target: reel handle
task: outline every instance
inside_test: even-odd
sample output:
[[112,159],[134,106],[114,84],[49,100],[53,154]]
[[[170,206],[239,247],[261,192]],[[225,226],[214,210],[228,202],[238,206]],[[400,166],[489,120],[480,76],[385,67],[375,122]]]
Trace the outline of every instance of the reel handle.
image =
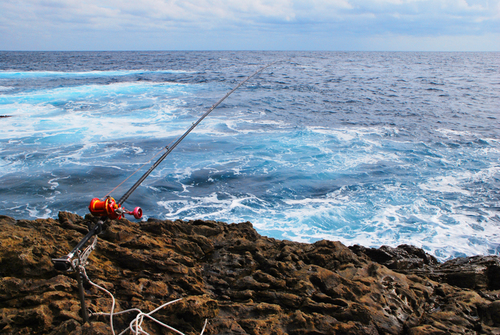
[[128,211],[127,210],[126,214],[133,215],[135,219],[139,219],[142,218],[142,213],[143,213],[141,208],[140,207],[136,207],[132,212]]

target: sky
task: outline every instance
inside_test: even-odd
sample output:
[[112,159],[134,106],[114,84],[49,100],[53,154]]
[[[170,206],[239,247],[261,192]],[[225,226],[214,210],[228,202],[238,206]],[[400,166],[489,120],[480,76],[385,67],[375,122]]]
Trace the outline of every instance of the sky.
[[500,51],[500,0],[0,0],[0,50],[36,51],[133,50],[312,50],[351,51]]

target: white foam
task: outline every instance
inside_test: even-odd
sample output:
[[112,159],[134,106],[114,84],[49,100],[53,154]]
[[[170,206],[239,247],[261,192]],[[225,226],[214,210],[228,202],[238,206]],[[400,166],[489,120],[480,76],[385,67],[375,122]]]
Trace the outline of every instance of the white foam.
[[261,210],[248,205],[247,203],[255,204],[261,202],[258,198],[252,195],[246,195],[242,197],[238,197],[223,192],[221,200],[218,193],[214,192],[204,197],[188,197],[183,200],[182,196],[176,200],[170,200],[158,201],[157,204],[169,212],[162,214],[166,218],[173,218],[181,216],[187,219],[205,219],[223,220],[235,222],[241,222],[252,218],[256,215],[262,214]]
[[436,131],[437,131],[444,134],[445,135],[453,135],[454,137],[459,136],[469,136],[473,135],[471,132],[467,131],[461,131],[449,129],[441,128],[436,129]]
[[175,70],[125,70],[103,71],[88,71],[80,72],[76,71],[72,72],[54,71],[18,71],[4,70],[0,72],[0,78],[9,79],[16,79],[40,77],[93,77],[124,76],[136,74],[143,74],[166,73],[196,73],[195,71]]
[[[163,187],[156,187],[155,178],[164,179],[166,173],[183,188],[174,192],[171,199],[158,201],[158,212],[170,219],[183,218],[225,220],[235,222],[250,220],[261,231],[281,231],[283,237],[308,242],[323,238],[368,246],[411,244],[422,247],[444,259],[456,253],[488,253],[500,235],[496,209],[479,208],[473,197],[481,196],[481,189],[469,187],[472,182],[498,183],[500,171],[497,161],[484,161],[483,156],[498,155],[497,141],[490,139],[490,147],[483,145],[470,149],[464,146],[456,150],[439,152],[439,157],[419,155],[420,150],[436,151],[422,144],[392,140],[399,130],[394,127],[353,127],[336,129],[325,127],[296,127],[283,121],[254,119],[245,112],[239,111],[229,115],[212,114],[192,133],[204,140],[210,135],[209,143],[217,152],[197,152],[195,160],[188,150],[178,152],[182,158],[169,165],[161,165],[144,185],[159,193]],[[2,156],[1,172],[28,171],[33,174],[49,171],[55,166],[64,169],[76,165],[101,166],[127,170],[129,165],[119,165],[125,154],[143,155],[146,149],[129,143],[126,148],[119,145],[124,139],[146,138],[171,139],[181,135],[204,111],[192,111],[193,101],[185,98],[200,88],[195,85],[185,86],[181,84],[140,82],[92,85],[42,91],[32,94],[6,94],[1,97],[14,102],[0,106],[0,114],[16,115],[1,121],[5,129],[0,135],[6,145],[0,150],[7,151],[6,146],[19,146],[18,158]],[[202,196],[183,180],[191,178],[199,169],[209,169],[208,181],[217,182],[210,175],[229,171],[242,178],[253,176],[271,178],[264,197],[275,198],[269,203],[252,194],[213,192]],[[283,172],[283,176],[299,175],[314,178],[318,175],[327,182],[339,178],[334,184],[345,185],[331,192],[321,190],[319,197],[310,192],[303,198],[294,198],[286,192],[275,194],[282,186],[292,193],[293,185],[277,185],[284,179],[272,180]],[[364,185],[353,177],[366,175],[386,162],[396,165],[400,174],[395,178],[389,174],[379,179],[372,178]],[[48,179],[46,201],[56,202],[65,183],[58,183],[67,176]],[[454,168],[455,152],[481,162],[482,168]],[[25,209],[33,218],[52,214],[49,208],[34,203]],[[224,137],[221,142],[226,145],[230,140],[238,150],[228,153],[226,147],[219,148],[215,137]],[[433,169],[413,161],[414,155],[426,163],[442,163],[446,167]],[[441,130],[447,136],[475,136],[469,133]],[[37,153],[45,157],[37,162],[32,157]],[[404,168],[408,170],[410,177],[404,176]],[[450,199],[440,200],[443,195]]]
[[[99,116],[86,113],[67,113],[61,114],[58,109],[49,105],[28,105],[24,104],[17,106],[16,116],[1,121],[6,130],[0,133],[0,139],[18,139],[32,137],[49,139],[50,137],[64,135],[70,136],[79,132],[78,137],[74,136],[73,143],[87,143],[93,141],[103,141],[128,137],[133,137],[137,135],[144,136],[144,126],[147,126],[147,136],[163,138],[166,134],[165,122],[174,118],[172,112],[175,107],[163,106],[157,118],[145,121],[140,115],[132,115],[117,117],[105,114]],[[183,132],[179,130],[168,134],[178,135]]]
[[[368,141],[371,139],[368,137],[375,135],[379,137],[386,137],[389,133],[390,137],[399,134],[399,129],[395,127],[361,127],[363,126],[344,128],[333,128],[321,126],[306,126],[306,129],[313,132],[336,137],[344,142],[350,142],[361,138]],[[373,143],[379,143],[378,141]]]
[[48,183],[50,186],[50,190],[55,190],[59,185],[58,180],[63,180],[68,179],[71,177],[69,176],[61,177],[57,177],[53,176],[55,177],[51,179],[48,182]]
[[[158,97],[164,96],[190,94],[186,91],[195,89],[197,85],[192,85],[179,83],[159,82],[121,82],[104,85],[92,84],[69,87],[64,87],[49,89],[44,89],[31,92],[26,92],[2,95],[1,99],[10,106],[16,104],[41,104],[45,105],[54,102],[59,104],[62,100],[65,103],[75,103],[82,102],[88,106],[99,104],[103,104],[111,108],[113,103],[122,99],[129,102],[141,101],[147,98],[157,102]],[[134,99],[140,98],[139,101]]]
[[30,217],[37,218],[42,218],[44,219],[49,218],[52,211],[46,207],[49,207],[46,205],[42,206],[39,210],[36,206],[31,208],[29,204],[26,205],[26,210],[28,213]]
[[432,178],[425,183],[418,186],[424,190],[440,192],[447,193],[460,193],[468,196],[472,195],[470,191],[459,186],[463,182],[455,177],[451,176],[441,176]]

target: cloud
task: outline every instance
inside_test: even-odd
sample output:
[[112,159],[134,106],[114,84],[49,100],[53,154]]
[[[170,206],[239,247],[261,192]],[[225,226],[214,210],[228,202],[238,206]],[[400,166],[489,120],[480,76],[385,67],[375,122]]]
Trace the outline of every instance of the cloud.
[[390,36],[440,37],[445,36],[498,36],[500,32],[500,0],[255,0],[251,1],[231,0],[143,0],[139,1],[115,0],[1,0],[0,9],[0,49],[7,50],[16,45],[22,49],[36,49],[45,43],[53,49],[59,43],[58,48],[64,49],[64,43],[69,43],[72,37],[79,40],[91,39],[96,43],[114,48],[128,44],[127,49],[135,49],[153,36],[168,46],[181,47],[187,44],[186,38],[198,42],[210,39],[223,44],[220,34],[225,35],[229,47],[243,37],[250,43],[253,35],[255,48],[259,48],[258,39],[276,39],[268,45],[283,46],[294,38],[315,40],[323,44],[341,35],[364,40],[371,37]]

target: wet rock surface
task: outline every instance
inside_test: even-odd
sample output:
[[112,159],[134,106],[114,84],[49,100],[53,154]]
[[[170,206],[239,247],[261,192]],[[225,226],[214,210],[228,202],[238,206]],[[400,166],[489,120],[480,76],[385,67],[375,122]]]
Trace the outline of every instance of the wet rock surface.
[[[99,236],[96,248],[89,257],[86,272],[90,280],[111,292],[116,299],[116,311],[137,308],[147,313],[167,302],[182,298],[154,313],[156,318],[186,334],[200,334],[207,319],[206,334],[500,334],[500,260],[494,256],[461,258],[441,263],[418,248],[403,245],[397,248],[385,247],[374,249],[357,246],[347,247],[338,242],[324,240],[311,244],[277,240],[258,235],[250,223],[229,224],[212,221],[165,221],[151,220],[139,223],[122,220],[105,223],[105,229]],[[82,324],[76,274],[57,272],[51,261],[70,252],[86,233],[93,219],[62,212],[57,219],[21,220],[0,216],[0,333],[23,334],[111,334],[109,316],[91,315],[89,324]],[[85,300],[90,311],[110,312],[111,297],[90,285],[85,285]],[[138,312],[112,316],[116,334],[127,328]],[[142,327],[150,334],[174,334],[151,321],[145,320]]]

